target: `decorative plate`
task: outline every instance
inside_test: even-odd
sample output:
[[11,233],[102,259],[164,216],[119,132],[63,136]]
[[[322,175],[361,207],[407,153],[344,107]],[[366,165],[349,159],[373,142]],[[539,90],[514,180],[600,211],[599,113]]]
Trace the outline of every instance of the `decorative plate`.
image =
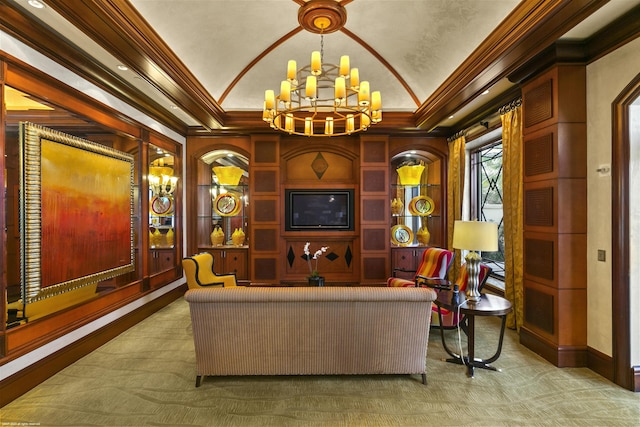
[[412,243],[414,238],[413,233],[410,228],[405,225],[397,225],[391,228],[391,240],[395,245],[404,246],[408,245]]
[[238,213],[240,207],[240,203],[238,198],[234,195],[230,193],[222,193],[217,196],[214,202],[214,209],[219,215],[224,216],[232,216]]
[[427,216],[431,214],[435,209],[435,205],[433,201],[430,197],[426,196],[418,196],[413,198],[410,202],[409,206],[409,210],[412,214],[420,216]]
[[154,196],[151,201],[150,205],[152,210],[154,214],[159,215],[166,215],[170,214],[173,210],[173,202],[172,198],[164,196]]

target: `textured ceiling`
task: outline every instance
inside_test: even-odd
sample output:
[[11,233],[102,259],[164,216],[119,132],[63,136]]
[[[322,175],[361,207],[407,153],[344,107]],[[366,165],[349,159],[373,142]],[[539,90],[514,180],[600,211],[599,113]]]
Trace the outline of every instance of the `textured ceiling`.
[[[398,0],[394,1],[357,0],[344,3],[347,13],[346,30],[324,35],[324,62],[337,63],[341,55],[350,55],[352,67],[359,67],[362,80],[369,80],[373,89],[382,91],[384,111],[415,111],[517,5],[519,0]],[[292,0],[229,0],[201,1],[131,0],[134,6],[226,111],[262,109],[265,89],[277,89],[285,75],[287,59],[295,59],[299,65],[309,64],[311,51],[320,49],[321,36],[302,30],[287,38],[272,50],[271,46],[297,28],[300,3]]]
[[[33,9],[26,0],[4,0],[58,34],[103,72],[103,77],[118,80],[130,95],[144,94],[141,105],[150,100],[160,113],[189,127],[211,129],[240,126],[244,117],[255,117],[262,108],[265,89],[278,90],[289,59],[295,59],[300,67],[309,63],[311,51],[320,49],[322,36],[304,30],[298,20],[298,11],[306,2],[301,0],[84,0],[76,4],[60,0],[44,0],[45,8]],[[350,55],[352,67],[359,67],[361,80],[370,80],[372,90],[381,90],[384,111],[412,113],[416,126],[429,130],[437,127],[457,129],[461,121],[472,119],[487,101],[480,94],[486,87],[492,90],[487,100],[497,99],[513,87],[505,73],[513,64],[504,60],[519,60],[538,53],[557,39],[587,39],[615,19],[640,4],[640,0],[429,0],[342,0],[347,16],[343,29],[323,36],[324,62],[337,63],[341,55]],[[568,22],[554,16],[556,12],[570,9],[583,20]],[[516,44],[526,36],[541,40],[544,45]],[[130,66],[128,71],[117,70],[118,64]],[[540,16],[551,11],[552,18],[545,20]]]

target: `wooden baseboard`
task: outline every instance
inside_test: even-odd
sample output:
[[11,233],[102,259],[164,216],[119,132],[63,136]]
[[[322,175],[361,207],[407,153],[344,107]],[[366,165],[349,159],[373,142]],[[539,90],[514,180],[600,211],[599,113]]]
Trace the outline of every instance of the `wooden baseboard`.
[[520,343],[558,367],[587,367],[588,363],[587,346],[559,346],[553,343],[531,330],[523,326],[520,330]]
[[91,352],[149,316],[184,295],[184,286],[180,286],[128,314],[73,343],[0,382],[0,407],[3,407],[53,375]]
[[588,346],[588,367],[592,370],[610,381],[614,382],[614,367],[613,358],[594,349]]

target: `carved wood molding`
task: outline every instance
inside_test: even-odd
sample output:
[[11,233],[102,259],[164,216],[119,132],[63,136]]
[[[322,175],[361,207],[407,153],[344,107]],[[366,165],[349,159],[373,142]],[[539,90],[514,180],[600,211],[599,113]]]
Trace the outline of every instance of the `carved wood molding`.
[[70,2],[62,0],[51,0],[46,3],[54,9],[97,43],[122,61],[144,79],[205,126],[211,129],[218,128],[224,121],[224,111],[187,68],[130,3],[105,0],[84,0],[80,2]]
[[186,126],[164,107],[160,105],[154,100],[138,90],[122,79],[112,70],[106,69],[101,67],[79,51],[71,48],[55,33],[41,26],[35,25],[28,16],[6,4],[0,4],[0,28],[19,40],[37,50],[66,68],[81,76],[125,102],[136,105],[139,109],[146,111],[164,125],[181,134],[186,134]]
[[576,1],[558,0],[552,1],[538,0],[522,2],[491,34],[418,109],[415,114],[415,126],[428,130],[433,128],[451,113],[460,109],[469,101],[530,60],[557,40],[563,34],[605,4],[606,0],[590,0]]

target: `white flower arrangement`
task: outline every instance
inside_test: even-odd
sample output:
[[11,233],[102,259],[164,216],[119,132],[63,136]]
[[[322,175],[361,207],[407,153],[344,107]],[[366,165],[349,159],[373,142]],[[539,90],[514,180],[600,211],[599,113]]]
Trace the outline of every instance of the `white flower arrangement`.
[[[318,260],[320,256],[327,251],[329,247],[322,247],[311,255],[309,247],[311,242],[306,242],[304,247],[304,251],[307,261],[309,268],[310,273],[310,277],[319,277],[318,268]],[[312,268],[311,259],[315,260],[315,268]]]

